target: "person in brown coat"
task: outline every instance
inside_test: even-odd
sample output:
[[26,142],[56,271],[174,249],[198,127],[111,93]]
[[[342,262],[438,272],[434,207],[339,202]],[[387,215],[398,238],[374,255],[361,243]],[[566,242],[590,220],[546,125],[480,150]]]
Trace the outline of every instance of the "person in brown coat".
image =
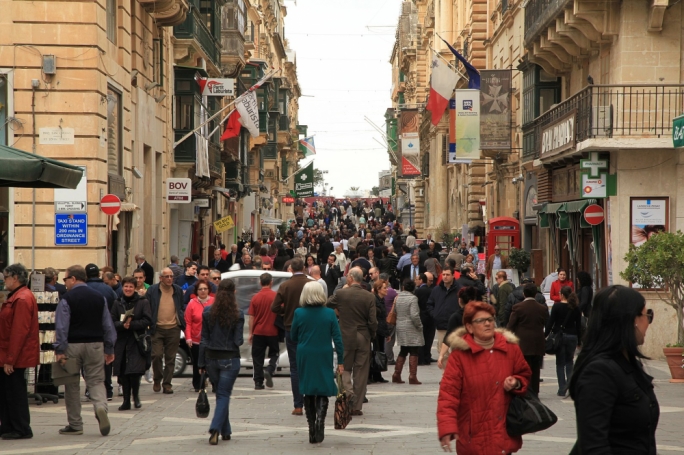
[[486,263],[486,276],[488,280],[490,278],[493,270],[505,269],[508,268],[508,258],[501,255],[501,249],[499,245],[496,245],[494,249],[494,254],[490,255]]
[[328,307],[336,310],[338,312],[344,350],[344,362],[343,383],[346,390],[353,391],[354,399],[352,415],[363,415],[362,407],[365,396],[371,357],[371,340],[375,338],[378,325],[376,317],[375,296],[360,285],[363,280],[363,271],[358,267],[354,267],[348,273],[346,285],[330,297],[328,301]]
[[525,299],[521,302],[514,305],[507,328],[513,332],[520,339],[519,345],[532,372],[529,389],[538,395],[539,391],[541,362],[545,353],[545,342],[544,329],[549,316],[548,307],[539,303],[534,299],[537,292],[536,284],[528,283],[523,286],[523,295]]
[[296,360],[297,348],[297,343],[293,341],[290,336],[290,332],[295,310],[299,307],[300,297],[304,287],[310,280],[304,273],[304,261],[300,258],[295,258],[289,263],[293,273],[293,276],[282,284],[279,288],[271,307],[271,311],[282,316],[285,330],[285,337],[290,366],[290,376],[294,405],[294,409],[291,415],[303,415],[303,409],[304,400],[299,388],[299,378]]

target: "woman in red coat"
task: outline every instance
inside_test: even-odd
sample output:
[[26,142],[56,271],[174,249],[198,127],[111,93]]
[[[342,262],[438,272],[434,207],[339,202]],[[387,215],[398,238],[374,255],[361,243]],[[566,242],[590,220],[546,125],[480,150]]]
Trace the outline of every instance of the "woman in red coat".
[[567,272],[563,269],[559,269],[558,274],[558,279],[552,283],[550,291],[550,299],[555,303],[559,303],[562,301],[560,291],[564,286],[568,286],[574,291],[573,281],[567,279]]
[[512,333],[502,329],[495,329],[495,308],[483,302],[470,302],[464,307],[463,326],[447,338],[452,350],[441,382],[437,409],[438,435],[444,451],[451,451],[451,440],[456,439],[456,450],[459,455],[480,455],[509,454],[518,451],[522,445],[522,437],[510,437],[506,430],[506,419],[509,403],[513,394],[522,395],[526,392],[531,375],[531,371],[518,345],[518,339]]
[[209,295],[210,290],[208,285],[204,283],[199,283],[196,288],[197,292],[197,296],[190,301],[185,311],[185,320],[186,324],[185,331],[185,339],[188,346],[191,350],[191,355],[193,367],[193,387],[197,393],[201,387],[201,377],[198,366],[199,348],[201,339],[202,325],[202,314],[205,307],[212,305],[215,298]]
[[10,292],[5,302],[0,309],[0,364],[3,368],[0,372],[0,433],[3,439],[27,439],[33,437],[30,421],[27,386],[24,376],[26,368],[36,367],[39,362],[39,330],[37,304],[32,292],[26,287],[28,280],[28,272],[22,264],[14,264],[7,267],[4,271],[5,286]]

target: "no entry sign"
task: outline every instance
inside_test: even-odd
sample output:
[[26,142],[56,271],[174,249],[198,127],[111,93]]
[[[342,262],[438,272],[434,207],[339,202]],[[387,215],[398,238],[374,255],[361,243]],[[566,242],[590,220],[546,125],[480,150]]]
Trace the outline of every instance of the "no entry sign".
[[121,207],[121,200],[116,195],[112,194],[108,194],[101,198],[100,205],[101,211],[107,215],[116,215],[120,211]]
[[604,212],[603,208],[596,204],[592,204],[587,207],[584,212],[584,217],[587,223],[593,225],[597,225],[601,224],[604,220]]

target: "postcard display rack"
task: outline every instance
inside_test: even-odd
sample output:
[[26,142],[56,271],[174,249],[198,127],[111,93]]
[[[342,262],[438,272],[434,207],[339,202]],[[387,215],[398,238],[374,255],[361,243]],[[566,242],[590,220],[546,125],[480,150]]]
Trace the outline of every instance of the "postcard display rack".
[[35,399],[37,404],[47,403],[50,399],[54,404],[58,403],[59,396],[56,394],[46,393],[38,388],[48,388],[53,387],[56,392],[51,373],[52,364],[55,360],[54,346],[55,338],[55,314],[59,300],[59,296],[58,292],[47,292],[33,292],[36,299],[38,310],[40,353],[39,368],[27,369],[27,378],[29,389],[33,386],[33,393],[28,396]]

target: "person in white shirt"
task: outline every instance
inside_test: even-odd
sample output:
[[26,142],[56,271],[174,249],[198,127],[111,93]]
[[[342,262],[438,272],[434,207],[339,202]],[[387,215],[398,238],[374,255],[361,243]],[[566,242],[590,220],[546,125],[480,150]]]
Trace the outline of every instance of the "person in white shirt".
[[328,295],[328,290],[327,283],[322,279],[321,274],[321,270],[319,266],[315,265],[311,269],[310,275],[322,286],[326,296]]
[[347,259],[346,256],[343,251],[342,245],[338,243],[336,247],[335,248],[335,252],[334,254],[336,258],[335,263],[335,265],[339,266],[340,270],[344,271],[347,263]]

